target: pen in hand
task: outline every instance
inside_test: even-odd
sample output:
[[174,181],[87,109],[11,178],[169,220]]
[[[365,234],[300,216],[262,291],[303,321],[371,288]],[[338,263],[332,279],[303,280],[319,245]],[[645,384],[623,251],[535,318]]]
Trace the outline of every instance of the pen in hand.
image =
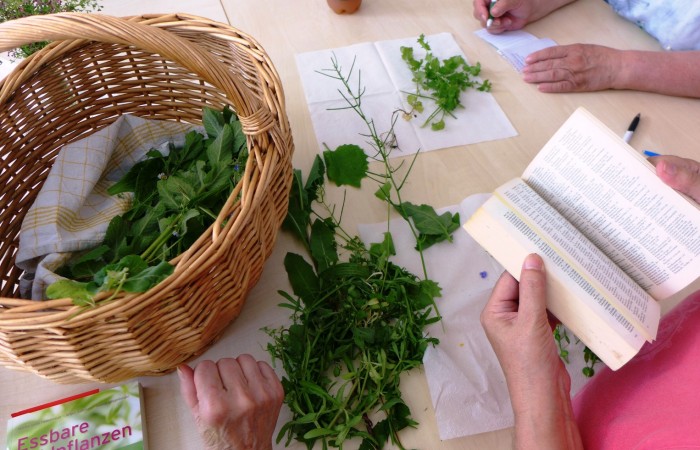
[[489,13],[488,18],[486,22],[486,28],[488,28],[492,25],[494,18],[491,13],[491,10],[498,0],[491,0],[489,7]]
[[637,114],[632,121],[629,126],[623,137],[624,141],[628,143],[629,143],[638,125],[640,118],[640,114]]

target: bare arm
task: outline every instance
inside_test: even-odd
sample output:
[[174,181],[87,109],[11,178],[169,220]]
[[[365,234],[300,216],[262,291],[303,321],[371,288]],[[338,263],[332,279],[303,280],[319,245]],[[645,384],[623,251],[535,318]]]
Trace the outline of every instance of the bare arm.
[[568,92],[599,91],[609,89],[622,89],[652,92],[668,95],[690,97],[700,97],[700,51],[686,51],[682,52],[621,50],[590,44],[575,44],[547,48],[529,55],[526,59],[527,66],[523,69],[523,77],[526,82],[537,84],[540,91],[553,93]]
[[624,51],[622,55],[623,70],[621,70],[616,89],[628,89],[652,92],[669,95],[700,98],[700,51]]
[[503,274],[496,285],[481,315],[481,321],[487,336],[497,356],[505,375],[515,417],[516,448],[521,449],[582,449],[581,439],[574,417],[569,393],[570,387],[570,378],[559,357],[546,310],[545,272],[542,260],[538,255],[529,255],[523,265],[520,284],[508,273]]

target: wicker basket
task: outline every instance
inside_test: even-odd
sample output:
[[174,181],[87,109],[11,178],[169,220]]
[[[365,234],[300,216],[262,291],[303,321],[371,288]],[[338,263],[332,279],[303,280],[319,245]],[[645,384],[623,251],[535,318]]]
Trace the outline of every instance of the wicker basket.
[[[0,49],[6,50],[36,40],[50,40],[52,44],[21,63],[0,85],[0,251],[0,365],[31,372],[63,384],[89,381],[118,382],[137,376],[164,374],[210,347],[239,313],[249,291],[259,279],[285,214],[291,182],[293,144],[279,78],[265,52],[251,37],[227,25],[185,14],[147,15],[122,19],[95,14],[68,13],[27,18],[0,24]],[[17,282],[22,272],[13,265],[21,222],[41,187],[59,149],[113,122],[119,115],[128,113],[150,118],[200,123],[203,106],[223,107],[230,104],[242,122],[251,155],[242,178],[212,227],[185,253],[174,259],[175,273],[145,294],[127,294],[83,312],[67,299],[38,302],[19,299]]]

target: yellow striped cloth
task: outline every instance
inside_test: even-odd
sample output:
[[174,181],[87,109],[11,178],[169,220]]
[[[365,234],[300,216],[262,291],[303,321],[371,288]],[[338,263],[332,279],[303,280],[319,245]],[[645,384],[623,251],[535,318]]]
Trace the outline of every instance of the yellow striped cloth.
[[167,155],[169,144],[183,145],[186,132],[196,128],[189,124],[168,121],[150,120],[130,115],[124,115],[108,126],[85,138],[63,147],[56,159],[49,174],[34,203],[28,211],[22,223],[16,265],[25,271],[20,287],[25,298],[43,299],[45,287],[60,278],[53,272],[67,260],[71,253],[96,247],[101,244],[109,222],[113,217],[126,211],[130,206],[130,196],[109,196],[107,188],[120,179],[135,163],[144,158],[146,153],[154,148]]

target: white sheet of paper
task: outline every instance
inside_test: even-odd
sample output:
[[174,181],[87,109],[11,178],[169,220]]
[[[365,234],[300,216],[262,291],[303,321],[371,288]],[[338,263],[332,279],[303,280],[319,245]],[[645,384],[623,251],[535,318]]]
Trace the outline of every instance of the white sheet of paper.
[[502,50],[501,53],[504,58],[509,61],[518,72],[522,72],[525,65],[525,58],[532,53],[548,47],[557,46],[556,42],[548,38],[543,38],[525,42],[512,46],[508,47]]
[[[426,250],[425,261],[429,277],[438,282],[442,290],[442,297],[436,300],[443,320],[429,327],[428,332],[441,341],[437,347],[429,347],[424,356],[424,368],[435,413],[440,438],[444,440],[501,429],[513,426],[513,414],[505,379],[497,359],[481,327],[479,316],[503,268],[484,251],[461,227],[454,234],[452,243],[440,243]],[[390,227],[397,254],[392,260],[417,275],[422,274],[419,256],[414,249],[415,243],[408,227],[402,219],[394,219]],[[575,337],[570,333],[571,342],[568,346],[571,361],[567,366],[572,379],[572,393],[577,392],[588,380],[580,373],[584,365],[582,344],[575,342]],[[446,211],[459,212],[463,224],[490,195],[478,194],[467,198],[459,205],[438,210],[440,214]],[[381,241],[386,230],[386,223],[359,225],[360,236],[366,244]]]
[[558,45],[553,39],[545,38],[538,38],[531,34],[521,30],[507,32],[500,34],[491,34],[486,29],[482,29],[475,32],[476,35],[496,48],[499,53],[520,73],[525,65],[525,58],[530,54],[536,51],[549,47]]
[[[409,110],[405,100],[408,94],[415,91],[410,70],[401,58],[400,46],[413,46],[415,56],[422,58],[425,53],[417,44],[417,38],[402,39],[358,44],[340,48],[297,54],[296,59],[320,152],[325,149],[324,144],[333,149],[342,144],[358,144],[371,156],[376,152],[367,145],[368,127],[353,110],[345,109],[348,105],[341,94],[349,95],[340,81],[331,77],[337,75],[332,72],[332,58],[336,59],[352,90],[364,89],[362,108],[366,116],[373,120],[376,129],[382,138],[391,127],[392,114],[399,109]],[[421,151],[427,151],[517,136],[516,131],[491,93],[470,90],[462,94],[461,102],[466,107],[455,112],[456,120],[448,116],[445,129],[436,132],[422,125],[434,109],[431,101],[424,101],[425,111],[408,121],[400,117],[396,120],[394,130],[398,147],[392,151],[391,157],[406,156]],[[450,33],[443,33],[425,37],[434,55],[442,59],[457,55],[465,56]]]
[[475,35],[495,47],[497,50],[501,50],[510,46],[518,45],[530,41],[536,40],[538,38],[530,33],[520,30],[512,31],[499,34],[493,34],[489,32],[484,28],[474,31]]
[[3,52],[5,53],[0,53],[0,80],[6,77],[20,62],[19,60],[16,60],[10,57],[9,53]]

